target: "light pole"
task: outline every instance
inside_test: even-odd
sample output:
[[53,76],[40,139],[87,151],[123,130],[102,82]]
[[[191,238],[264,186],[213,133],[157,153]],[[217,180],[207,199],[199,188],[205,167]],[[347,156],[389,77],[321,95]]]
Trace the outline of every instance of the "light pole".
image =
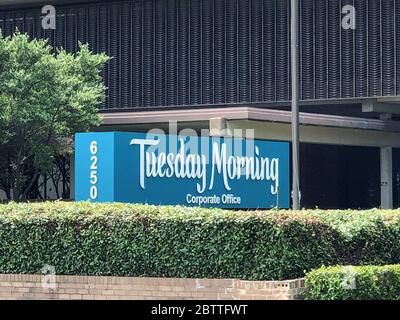
[[292,203],[293,210],[299,210],[301,205],[300,204],[299,160],[299,65],[298,42],[299,36],[298,23],[299,19],[298,4],[298,0],[291,0],[291,68],[292,90],[292,106],[291,110],[292,114],[291,120],[292,134]]

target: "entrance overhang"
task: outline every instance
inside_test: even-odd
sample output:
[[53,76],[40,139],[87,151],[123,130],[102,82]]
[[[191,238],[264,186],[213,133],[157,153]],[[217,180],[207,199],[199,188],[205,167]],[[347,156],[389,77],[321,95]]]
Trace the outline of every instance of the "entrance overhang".
[[[400,133],[396,132],[390,132],[353,128],[301,125],[300,128],[300,143],[324,144],[349,146],[382,147],[387,146],[389,147],[400,148]],[[227,122],[227,128],[232,132],[243,130],[254,129],[254,138],[259,139],[282,141],[290,141],[291,133],[290,124],[253,121],[234,120]]]
[[[101,114],[103,128],[123,126],[125,129],[141,127],[142,130],[155,128],[172,121],[182,125],[180,126],[198,124],[197,128],[209,129],[214,132],[221,129],[242,130],[254,129],[255,139],[264,139],[282,141],[290,141],[290,130],[291,112],[287,111],[248,107],[230,107],[226,108],[214,108],[142,111],[132,112],[114,112]],[[300,120],[301,129],[300,134],[300,142],[307,143],[378,147],[386,146],[395,147],[400,147],[400,121],[373,119],[309,113],[300,113]]]
[[[228,107],[226,108],[178,109],[166,110],[143,111],[127,112],[114,112],[102,113],[102,125],[126,125],[166,123],[170,121],[185,122],[201,122],[208,121],[215,118],[221,118],[230,121],[244,120],[288,124],[291,122],[291,112],[287,111],[250,107]],[[304,126],[311,126],[341,128],[346,128],[400,133],[400,122],[391,120],[384,120],[363,118],[309,113],[300,113],[300,124]]]

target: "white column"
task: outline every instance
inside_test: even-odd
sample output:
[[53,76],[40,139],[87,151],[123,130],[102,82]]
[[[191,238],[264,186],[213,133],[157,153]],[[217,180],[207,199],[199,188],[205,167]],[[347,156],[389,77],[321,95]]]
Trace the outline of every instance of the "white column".
[[393,184],[392,161],[392,147],[380,147],[381,161],[380,165],[381,171],[381,209],[393,209]]
[[227,120],[224,118],[212,118],[209,120],[209,124],[210,136],[215,137],[222,137],[227,135]]

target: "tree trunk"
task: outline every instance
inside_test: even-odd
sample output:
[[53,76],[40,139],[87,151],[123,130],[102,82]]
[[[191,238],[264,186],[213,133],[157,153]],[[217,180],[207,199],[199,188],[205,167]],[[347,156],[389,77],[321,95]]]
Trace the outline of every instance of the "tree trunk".
[[15,179],[13,187],[12,198],[13,201],[19,201],[22,189],[22,175],[19,164],[17,167],[15,174]]
[[39,172],[37,171],[36,171],[29,183],[25,190],[21,193],[20,198],[21,201],[26,201],[27,197],[28,194],[31,190],[34,184],[37,180],[39,176]]

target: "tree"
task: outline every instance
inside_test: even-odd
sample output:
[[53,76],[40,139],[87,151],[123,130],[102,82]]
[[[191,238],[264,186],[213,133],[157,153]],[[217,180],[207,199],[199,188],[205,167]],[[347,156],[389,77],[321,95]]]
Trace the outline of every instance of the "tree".
[[87,45],[79,45],[79,51],[75,54],[60,50],[54,53],[52,48],[45,40],[31,39],[26,35],[17,32],[11,37],[3,37],[0,33],[0,189],[4,190],[8,198],[17,201],[26,200],[28,194],[41,174],[45,173],[52,167],[54,159],[59,155],[65,153],[65,141],[72,138],[75,132],[88,131],[91,127],[99,125],[100,119],[96,108],[105,100],[105,90],[100,73],[109,58],[104,54],[95,54],[90,51]]

